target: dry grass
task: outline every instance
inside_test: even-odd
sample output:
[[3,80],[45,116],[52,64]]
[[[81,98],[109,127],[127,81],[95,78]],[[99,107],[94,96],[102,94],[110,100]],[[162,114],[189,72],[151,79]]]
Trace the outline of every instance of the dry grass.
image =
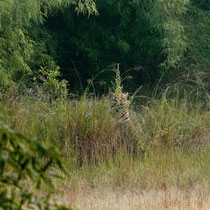
[[63,151],[65,158],[71,159],[73,154],[82,162],[86,159],[101,161],[107,159],[108,155],[113,154],[113,150],[128,148],[128,145],[138,145],[140,154],[144,150],[150,150],[150,146],[158,147],[165,145],[175,147],[179,146],[184,147],[195,146],[203,144],[207,144],[209,132],[210,114],[208,109],[203,110],[202,103],[193,104],[185,99],[181,100],[175,99],[167,99],[164,92],[161,99],[151,99],[148,103],[143,106],[136,106],[134,111],[131,112],[131,119],[134,125],[131,132],[120,129],[116,122],[116,117],[112,112],[108,99],[90,99],[85,96],[78,100],[62,100],[51,103],[40,98],[32,97],[21,97],[15,100],[2,100],[3,112],[5,116],[5,124],[7,124],[15,130],[31,138],[37,138],[56,145]]
[[94,166],[87,165],[77,170],[71,169],[69,178],[58,183],[55,200],[70,206],[74,209],[97,210],[134,210],[145,209],[157,210],[162,209],[205,210],[210,209],[210,167],[209,161],[210,155],[209,150],[202,149],[199,151],[188,152],[174,151],[166,149],[161,152],[157,151],[149,155],[142,160],[133,162],[124,156],[118,157],[118,164],[111,163]]
[[205,107],[200,103],[193,103],[185,99],[168,99],[164,93],[161,99],[152,99],[145,105],[137,105],[131,115],[134,125],[136,141],[140,147],[145,149],[144,157],[139,153],[133,157],[121,146],[123,142],[129,141],[129,136],[124,134],[120,129],[116,129],[116,121],[110,110],[110,103],[105,99],[95,100],[84,97],[79,100],[56,101],[52,103],[34,97],[21,97],[17,100],[1,100],[4,116],[1,123],[9,124],[14,129],[31,138],[36,137],[60,147],[66,160],[70,163],[68,170],[71,177],[66,180],[62,180],[62,183],[56,183],[58,187],[55,199],[61,203],[70,205],[74,209],[152,209],[210,209],[209,191],[210,187],[210,116],[209,107]]
[[64,203],[70,206],[74,209],[95,210],[137,210],[141,209],[150,210],[171,209],[196,210],[206,210],[210,208],[210,195],[206,192],[202,191],[202,189],[198,188],[187,190],[180,190],[176,188],[172,188],[164,190],[152,190],[148,191],[134,190],[120,190],[122,189],[114,190],[112,188],[94,189],[84,189],[76,190],[72,191],[67,188],[62,188],[59,194],[56,198],[57,201]]

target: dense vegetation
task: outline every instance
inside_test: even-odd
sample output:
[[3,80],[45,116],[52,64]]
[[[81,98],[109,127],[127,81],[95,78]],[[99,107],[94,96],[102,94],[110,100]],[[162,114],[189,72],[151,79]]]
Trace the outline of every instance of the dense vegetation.
[[[0,124],[0,194],[0,208],[5,209],[22,209],[24,206],[28,208],[32,208],[36,207],[40,209],[60,209],[65,207],[60,206],[55,203],[51,203],[50,200],[51,193],[53,192],[54,187],[53,183],[52,178],[55,174],[48,175],[47,172],[53,165],[59,167],[64,173],[65,171],[62,165],[61,156],[56,147],[50,146],[35,139],[33,141]],[[43,189],[42,194],[35,193],[42,188]]]
[[[209,176],[210,138],[210,102],[210,4],[209,0],[96,0],[1,0],[0,5],[0,209],[20,209],[28,205],[46,209],[53,208],[65,209],[50,198],[51,192],[54,191],[52,174],[61,175],[59,168],[63,169],[61,158],[67,160],[66,170],[71,175],[67,180],[70,188],[78,190],[80,186],[87,188],[102,186],[123,187],[145,189],[165,189],[172,186],[188,189],[198,185],[205,198],[210,188]],[[129,91],[129,108],[132,127],[119,126],[117,111],[111,108],[110,91],[121,93]]]
[[[67,98],[62,98],[52,99],[49,95],[41,93],[33,96],[29,89],[24,95],[10,94],[8,92],[3,96],[2,107],[3,118],[1,122],[8,125],[19,132],[31,138],[36,137],[45,143],[50,143],[57,146],[62,152],[62,157],[66,159],[69,163],[67,170],[69,173],[69,178],[56,183],[58,191],[53,191],[59,199],[59,203],[67,203],[72,206],[71,199],[73,199],[75,193],[89,189],[110,187],[114,189],[151,190],[151,189],[164,190],[174,187],[191,192],[195,187],[199,193],[198,200],[206,200],[210,188],[209,177],[210,166],[209,162],[210,152],[210,141],[209,131],[210,117],[209,106],[205,103],[197,101],[191,101],[191,97],[186,96],[181,98],[178,91],[175,97],[174,90],[169,89],[161,94],[160,99],[152,98],[144,98],[144,102],[141,106],[138,102],[133,108],[130,108],[131,115],[131,119],[134,125],[133,130],[138,135],[134,136],[126,128],[122,129],[118,125],[117,119],[111,109],[109,98],[104,98],[100,99],[96,97],[92,98],[85,95],[79,100],[70,100]],[[130,146],[134,140],[136,143],[135,154]],[[54,168],[56,175],[61,173],[55,168]],[[173,98],[171,95],[173,90]]]
[[[208,0],[177,0],[172,2],[168,0],[160,1],[156,0],[144,1],[134,0],[130,1],[120,0],[98,1],[96,6],[94,1],[67,0],[57,1],[43,1],[31,0],[15,1],[2,0],[0,6],[1,16],[0,29],[1,61],[0,66],[1,88],[12,84],[23,83],[29,85],[38,80],[40,66],[47,67],[53,70],[59,65],[63,75],[70,85],[71,91],[82,91],[87,86],[87,81],[109,66],[113,63],[121,63],[121,71],[125,72],[130,68],[129,75],[133,76],[133,80],[128,82],[126,87],[131,89],[141,85],[153,85],[166,70],[166,80],[170,77],[176,78],[178,74],[187,70],[191,73],[208,69],[210,63],[209,58],[210,51],[209,44],[209,33],[210,29],[209,22],[210,14]],[[106,90],[113,75],[105,72],[97,78],[99,91],[105,89],[99,85],[105,85]]]

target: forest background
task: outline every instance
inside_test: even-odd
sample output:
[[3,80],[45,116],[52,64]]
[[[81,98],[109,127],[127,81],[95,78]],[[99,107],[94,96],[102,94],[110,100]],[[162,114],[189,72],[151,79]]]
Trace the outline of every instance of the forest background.
[[[0,83],[1,90],[13,85],[24,85],[28,87],[35,83],[40,83],[39,72],[41,66],[54,71],[59,65],[62,77],[68,81],[70,91],[81,93],[87,87],[87,83],[97,74],[114,63],[121,63],[120,70],[133,79],[125,81],[126,90],[134,90],[142,85],[147,86],[151,89],[156,85],[164,72],[164,84],[178,78],[184,72],[191,75],[200,71],[208,71],[210,59],[209,36],[210,29],[209,22],[209,0],[191,0],[161,1],[151,0],[147,1],[131,0],[119,0],[97,1],[97,7],[94,1],[70,1],[66,0],[58,1],[45,1],[31,0],[13,1],[3,0],[0,5],[1,16],[0,23],[0,74],[1,78]],[[107,90],[114,75],[104,71],[94,82],[98,85],[97,90],[102,93]]]

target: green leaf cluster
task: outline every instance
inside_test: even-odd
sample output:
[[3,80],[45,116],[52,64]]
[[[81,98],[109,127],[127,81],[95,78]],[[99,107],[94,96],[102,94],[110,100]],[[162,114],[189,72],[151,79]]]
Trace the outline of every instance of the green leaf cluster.
[[56,147],[42,143],[35,139],[31,140],[5,126],[0,126],[0,208],[5,209],[22,209],[23,207],[32,208],[36,206],[40,209],[53,209],[58,207],[56,203],[50,203],[50,196],[54,189],[52,171],[50,175],[49,171],[53,166],[58,167],[64,172],[65,172],[61,158],[60,159],[61,155]]
[[62,98],[66,98],[67,96],[67,81],[65,80],[59,81],[57,78],[62,75],[61,74],[58,67],[54,70],[49,70],[43,67],[42,66],[40,71],[41,73],[40,78],[43,82],[43,86],[45,91],[49,93],[51,97],[55,98],[59,97]]
[[0,87],[2,88],[10,86],[16,82],[23,82],[24,84],[31,83],[30,77],[35,71],[36,75],[40,66],[56,67],[54,59],[50,54],[47,44],[52,41],[50,34],[46,28],[42,27],[43,23],[49,15],[52,15],[63,8],[68,8],[73,5],[78,13],[96,13],[95,2],[91,0],[82,1],[78,0],[29,0],[2,0],[0,3],[0,77]]

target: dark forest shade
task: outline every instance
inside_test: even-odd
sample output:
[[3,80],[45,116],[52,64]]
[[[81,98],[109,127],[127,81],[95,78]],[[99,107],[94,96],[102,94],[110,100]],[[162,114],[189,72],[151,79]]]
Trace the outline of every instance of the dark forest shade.
[[[0,66],[0,88],[22,81],[25,84],[30,85],[33,81],[33,77],[38,78],[40,65],[51,69],[56,69],[56,65],[60,66],[63,77],[68,80],[72,90],[81,91],[87,86],[87,81],[109,66],[114,63],[121,63],[120,69],[122,73],[130,69],[124,76],[130,75],[134,79],[125,81],[125,87],[128,89],[134,89],[142,84],[147,85],[154,85],[159,79],[164,71],[166,80],[177,77],[176,73],[169,77],[169,73],[173,71],[182,72],[186,70],[195,71],[199,71],[207,68],[210,64],[209,34],[210,30],[209,22],[210,16],[208,1],[201,0],[197,1],[176,1],[172,3],[170,0],[159,1],[155,0],[135,0],[131,1],[123,0],[117,0],[97,1],[97,12],[95,9],[95,5],[93,1],[80,7],[80,12],[86,11],[86,15],[78,15],[78,1],[70,1],[66,0],[49,3],[49,1],[43,1],[39,4],[37,0],[34,0],[30,3],[20,4],[15,1],[11,4],[4,0],[1,5],[0,52],[1,59]],[[110,82],[114,77],[111,70],[100,74],[95,82],[99,91],[106,89],[110,86]]]

